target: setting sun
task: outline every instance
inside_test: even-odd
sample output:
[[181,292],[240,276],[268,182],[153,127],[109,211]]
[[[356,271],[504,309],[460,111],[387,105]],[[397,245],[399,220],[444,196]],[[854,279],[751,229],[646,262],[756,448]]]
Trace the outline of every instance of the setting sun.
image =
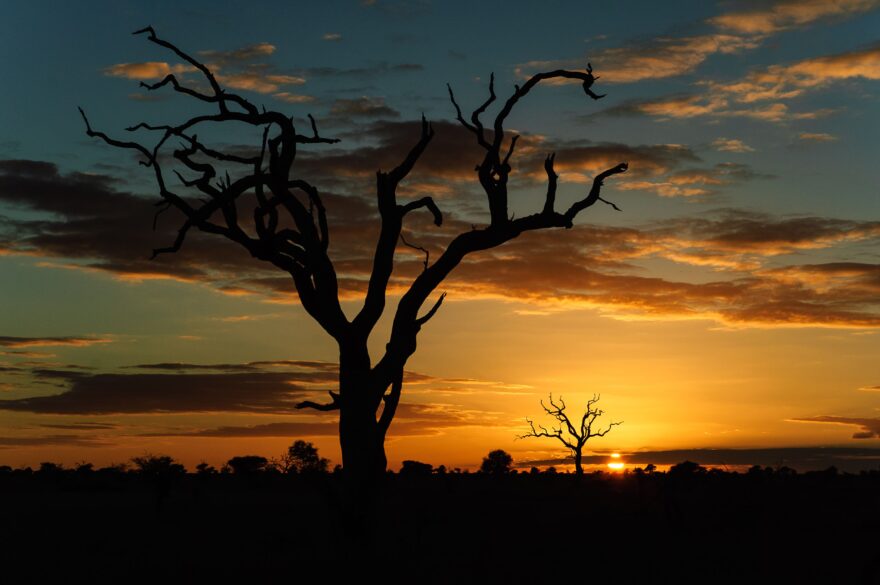
[[612,453],[610,456],[613,461],[608,462],[607,465],[608,468],[614,471],[622,471],[625,467],[625,463],[621,461],[620,462],[621,456],[619,453]]

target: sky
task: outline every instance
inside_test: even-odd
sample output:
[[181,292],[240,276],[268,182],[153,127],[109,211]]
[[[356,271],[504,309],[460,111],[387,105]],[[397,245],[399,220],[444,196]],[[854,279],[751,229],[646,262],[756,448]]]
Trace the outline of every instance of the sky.
[[[546,188],[543,159],[555,152],[560,207],[583,197],[597,173],[625,160],[630,170],[607,180],[602,195],[622,210],[599,204],[578,216],[574,229],[527,233],[506,245],[468,257],[439,289],[449,296],[419,337],[418,352],[408,361],[402,401],[386,445],[391,469],[407,458],[472,469],[490,449],[507,449],[519,462],[559,460],[566,450],[549,439],[521,439],[528,417],[543,423],[540,400],[561,395],[574,415],[595,393],[608,421],[624,422],[587,448],[600,454],[742,449],[821,455],[831,447],[853,460],[880,446],[880,201],[876,138],[880,122],[880,2],[872,0],[746,2],[484,3],[376,0],[359,2],[13,3],[0,24],[3,88],[0,105],[0,464],[35,465],[42,461],[118,463],[145,453],[170,454],[191,467],[202,460],[218,465],[237,454],[279,455],[297,438],[313,441],[334,463],[340,462],[334,414],[295,410],[295,403],[335,388],[338,353],[332,340],[299,305],[289,277],[218,236],[192,233],[180,251],[150,260],[151,249],[170,245],[182,220],[170,210],[153,225],[158,188],[134,154],[88,137],[76,107],[83,107],[93,128],[120,139],[156,142],[150,130],[125,131],[140,122],[167,124],[206,112],[207,105],[165,88],[143,89],[171,72],[195,89],[206,83],[173,53],[130,33],[146,26],[210,66],[222,86],[260,106],[292,116],[299,132],[307,133],[311,113],[322,135],[341,142],[302,146],[293,169],[323,192],[345,312],[352,317],[361,305],[378,228],[374,172],[394,168],[418,138],[422,113],[432,123],[436,136],[398,192],[402,201],[432,196],[446,219],[438,229],[427,212],[408,214],[403,234],[435,259],[455,234],[487,224],[488,208],[473,169],[482,157],[473,136],[456,122],[446,83],[467,113],[486,100],[490,73],[501,100],[536,72],[593,67],[600,101],[588,100],[578,82],[541,84],[516,107],[506,126],[521,137],[511,161],[511,211],[518,217],[540,210]],[[199,139],[230,152],[260,152],[261,134],[236,126],[200,129]],[[401,244],[397,252],[390,307],[423,267],[422,252]],[[388,337],[385,317],[369,341],[376,360]]]

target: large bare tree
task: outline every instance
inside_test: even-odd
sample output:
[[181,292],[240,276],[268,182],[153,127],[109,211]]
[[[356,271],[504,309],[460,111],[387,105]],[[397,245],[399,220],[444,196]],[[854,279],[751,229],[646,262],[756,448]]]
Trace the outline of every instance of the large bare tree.
[[[597,175],[587,195],[562,212],[555,210],[557,182],[553,153],[546,158],[547,187],[542,207],[537,213],[513,219],[508,211],[508,180],[518,135],[507,138],[503,124],[516,106],[539,82],[554,79],[577,80],[589,98],[600,99],[591,89],[595,79],[590,66],[584,71],[555,70],[534,75],[516,88],[495,116],[491,128],[485,128],[481,118],[496,99],[493,76],[489,82],[489,97],[465,119],[450,87],[449,96],[461,125],[470,132],[485,154],[476,166],[476,175],[486,195],[490,214],[490,224],[456,235],[437,259],[415,278],[398,303],[384,355],[373,361],[366,342],[386,308],[387,287],[395,264],[395,252],[406,215],[416,211],[429,211],[438,227],[444,218],[431,196],[405,202],[397,200],[397,188],[409,174],[435,135],[431,124],[422,117],[421,134],[400,164],[391,170],[376,172],[376,199],[381,225],[363,306],[351,320],[341,308],[337,272],[328,252],[331,227],[319,189],[294,173],[297,151],[303,145],[333,144],[339,140],[321,136],[310,114],[311,134],[299,134],[290,116],[258,108],[246,98],[223,89],[209,67],[147,28],[135,32],[176,55],[202,75],[208,86],[185,83],[171,73],[155,84],[141,83],[148,91],[169,87],[214,109],[175,125],[137,124],[127,130],[154,131],[159,138],[150,148],[138,142],[118,140],[92,128],[83,112],[87,134],[115,147],[135,150],[143,156],[141,164],[153,170],[160,197],[160,210],[175,208],[185,217],[173,244],[153,251],[153,256],[180,251],[191,229],[222,236],[244,247],[255,258],[288,273],[304,309],[339,345],[339,386],[326,403],[302,402],[299,407],[339,412],[339,434],[345,473],[357,483],[369,483],[386,469],[384,440],[401,398],[404,367],[415,351],[420,330],[440,309],[445,293],[426,306],[433,292],[468,254],[499,246],[525,232],[553,228],[571,228],[578,213],[603,200],[599,192],[605,179],[628,169],[624,162]],[[263,130],[259,156],[244,156],[212,148],[197,138],[198,127],[240,122]],[[176,142],[183,142],[170,153],[190,176],[177,173],[179,184],[171,185],[163,170],[166,151]],[[219,176],[219,165],[237,165],[241,172]],[[240,221],[245,201],[251,201],[247,221]],[[186,198],[180,190],[194,191],[201,199]]]

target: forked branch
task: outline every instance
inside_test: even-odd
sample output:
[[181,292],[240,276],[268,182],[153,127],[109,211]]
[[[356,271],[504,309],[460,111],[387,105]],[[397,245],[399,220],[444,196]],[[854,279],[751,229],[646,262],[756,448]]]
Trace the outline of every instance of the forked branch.
[[[278,112],[259,110],[244,97],[224,90],[209,67],[175,45],[158,37],[152,27],[145,27],[134,34],[146,34],[149,41],[171,51],[206,78],[210,90],[198,90],[188,86],[175,75],[170,75],[155,84],[142,84],[149,92],[167,86],[184,95],[217,107],[216,113],[196,115],[177,125],[155,125],[142,122],[128,128],[130,132],[145,131],[160,133],[152,148],[136,142],[117,140],[92,128],[84,112],[80,110],[89,136],[100,138],[111,146],[135,150],[144,156],[143,165],[153,168],[161,197],[159,213],[174,206],[185,217],[171,246],[154,249],[152,256],[180,251],[192,229],[223,236],[241,245],[252,255],[290,273],[305,309],[334,337],[339,338],[348,322],[339,304],[336,272],[326,253],[329,243],[329,229],[326,210],[318,190],[308,182],[290,177],[298,144],[333,144],[339,140],[320,136],[315,118],[309,115],[311,135],[297,134],[290,117]],[[209,147],[197,139],[196,126],[237,122],[261,128],[260,156],[243,156]],[[160,151],[170,138],[180,138],[184,143],[173,152],[174,159],[184,166],[185,173],[173,170],[184,187],[198,190],[203,196],[199,205],[175,193],[166,183],[162,168]],[[250,191],[256,194],[253,212],[255,235],[251,235],[239,222],[239,198]],[[246,166],[246,173],[236,178],[214,166],[218,163]],[[295,228],[285,227],[279,230],[279,208],[287,211]],[[305,203],[293,194],[296,190],[305,193]],[[222,213],[223,222],[214,222],[214,216]],[[262,167],[268,150],[268,170]],[[195,177],[185,177],[186,171],[195,172]]]

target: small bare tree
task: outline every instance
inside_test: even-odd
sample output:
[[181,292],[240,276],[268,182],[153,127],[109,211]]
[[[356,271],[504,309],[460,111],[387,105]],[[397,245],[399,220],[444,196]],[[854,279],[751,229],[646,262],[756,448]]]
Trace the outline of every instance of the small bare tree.
[[565,411],[567,407],[561,395],[557,403],[552,397],[552,392],[549,396],[549,407],[541,400],[541,405],[546,413],[558,421],[559,426],[548,429],[541,425],[536,426],[532,419],[526,419],[530,427],[530,432],[517,437],[521,439],[532,437],[547,437],[557,439],[570,449],[574,458],[576,475],[579,477],[583,475],[582,458],[583,449],[589,439],[593,437],[603,437],[615,426],[620,425],[623,421],[611,422],[604,431],[593,431],[593,425],[597,419],[604,414],[604,410],[594,407],[601,397],[594,394],[593,398],[588,400],[585,411],[581,418],[579,428],[574,425]]

